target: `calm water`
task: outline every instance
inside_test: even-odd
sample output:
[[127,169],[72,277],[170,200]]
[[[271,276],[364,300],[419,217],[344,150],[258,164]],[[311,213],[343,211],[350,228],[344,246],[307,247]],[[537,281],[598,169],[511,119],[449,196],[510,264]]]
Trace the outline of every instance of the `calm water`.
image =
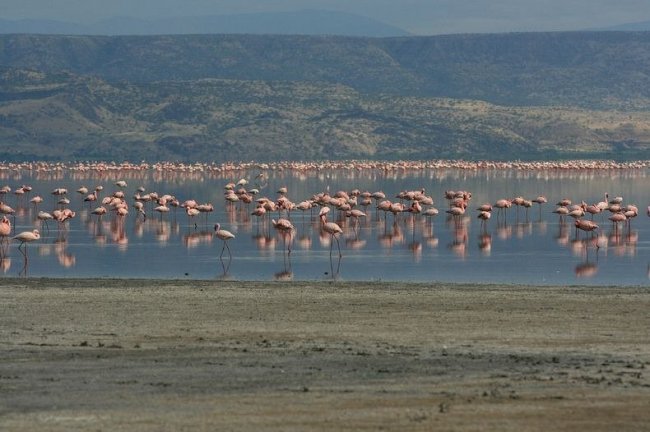
[[[41,227],[29,198],[39,193],[45,200],[38,210],[52,211],[56,201],[50,193],[56,187],[68,188],[69,207],[77,212],[65,232],[50,221],[49,231],[43,226],[41,241],[29,244],[27,268],[14,241],[1,265],[5,276],[101,277],[191,279],[276,280],[327,280],[442,281],[540,284],[647,285],[649,281],[650,249],[650,220],[644,212],[650,201],[650,179],[648,170],[595,172],[552,172],[427,170],[406,172],[356,171],[312,172],[268,171],[259,195],[277,199],[276,189],[286,185],[289,197],[295,204],[321,191],[383,190],[391,201],[399,191],[425,189],[442,213],[431,221],[404,212],[395,222],[392,214],[377,216],[372,205],[355,233],[351,221],[339,221],[345,233],[341,238],[342,259],[335,252],[330,259],[330,237],[320,232],[316,209],[313,218],[296,210],[290,215],[297,230],[291,242],[292,254],[286,254],[285,238],[249,214],[254,207],[227,206],[223,198],[224,184],[246,178],[252,187],[259,170],[224,175],[210,174],[111,173],[98,176],[77,173],[37,174],[30,172],[4,172],[0,182],[14,189],[25,183],[33,187],[31,194],[21,199],[9,192],[3,200],[16,210],[16,232]],[[76,188],[104,185],[103,197],[119,189],[113,182],[123,179],[129,182],[125,192],[130,204],[137,187],[176,196],[181,202],[187,199],[213,203],[216,211],[189,221],[182,208],[161,218],[146,205],[147,220],[138,219],[133,208],[122,227],[107,215],[99,222],[86,206]],[[612,197],[622,196],[625,203],[636,204],[641,212],[628,229],[621,226],[616,232],[607,218],[597,214],[595,220],[602,228],[599,239],[580,232],[577,240],[571,218],[563,226],[552,211],[561,198],[594,203],[603,200],[605,191]],[[536,205],[527,212],[513,208],[498,221],[495,213],[484,231],[476,217],[476,206],[520,195],[530,200],[543,193],[550,201],[539,211]],[[457,224],[443,212],[448,206],[443,194],[445,190],[466,190],[473,193],[466,217]],[[230,242],[233,258],[219,258],[223,243],[212,235],[215,221],[237,236]],[[330,220],[338,219],[333,210]]]

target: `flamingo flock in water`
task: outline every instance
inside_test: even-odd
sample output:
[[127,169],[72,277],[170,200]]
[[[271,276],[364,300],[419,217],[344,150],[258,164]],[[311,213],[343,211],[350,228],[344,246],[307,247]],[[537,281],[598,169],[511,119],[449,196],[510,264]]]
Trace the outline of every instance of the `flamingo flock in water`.
[[[383,191],[341,190],[331,193],[327,190],[317,192],[296,202],[290,200],[290,192],[285,186],[277,189],[275,197],[260,196],[265,177],[264,169],[292,169],[297,171],[347,168],[356,170],[371,169],[391,170],[428,168],[432,166],[471,169],[502,167],[501,163],[491,162],[474,163],[445,161],[434,161],[427,163],[362,162],[349,166],[347,162],[336,163],[315,163],[255,164],[254,168],[261,171],[253,180],[242,178],[224,185],[224,206],[232,208],[237,207],[258,220],[258,228],[273,227],[282,237],[287,253],[291,254],[296,229],[293,222],[300,211],[303,222],[307,216],[312,221],[314,209],[318,211],[319,229],[328,240],[331,260],[335,241],[339,259],[343,256],[340,241],[345,232],[343,226],[348,221],[355,236],[349,243],[352,247],[364,244],[358,228],[374,214],[374,220],[392,221],[394,226],[407,214],[415,236],[415,219],[422,218],[430,221],[441,213],[434,205],[435,197],[428,195],[424,187],[400,192],[389,200]],[[0,243],[0,260],[7,258],[10,239],[19,242],[18,249],[23,257],[25,270],[28,262],[27,244],[40,240],[42,232],[50,232],[52,222],[59,234],[65,236],[69,221],[77,217],[66,187],[57,187],[49,192],[50,200],[36,193],[30,185],[23,185],[13,190],[7,185],[0,189]],[[205,225],[215,208],[212,203],[189,198],[181,201],[173,194],[148,191],[140,185],[130,197],[125,193],[129,186],[126,180],[113,181],[114,190],[102,197],[105,188],[101,185],[90,188],[83,186],[76,189],[82,206],[89,206],[89,213],[99,221],[104,217],[110,217],[121,232],[129,214],[143,222],[157,214],[156,219],[162,222],[170,213],[185,212],[189,229]],[[607,217],[616,235],[623,229],[630,233],[632,221],[640,214],[635,204],[625,204],[622,197],[611,197],[605,192],[602,201],[588,203],[582,200],[575,203],[566,197],[558,200],[552,213],[557,214],[560,226],[565,226],[567,218],[572,218],[576,240],[583,231],[598,250],[604,242],[594,237]],[[529,219],[529,210],[537,204],[539,221],[548,199],[540,195],[530,200],[521,196],[501,198],[474,206],[482,231],[479,248],[489,250],[491,241],[487,231],[488,224],[495,218],[498,226],[507,226],[508,217]],[[253,166],[239,167],[209,164],[97,165],[93,166],[33,163],[13,165],[9,168],[0,165],[0,169],[41,171],[56,170],[76,172],[97,171],[117,174],[137,169],[194,172],[216,171],[238,173]],[[440,197],[446,202],[444,211],[453,225],[455,238],[451,246],[461,254],[465,248],[467,215],[473,211],[471,206],[472,192],[463,190],[448,190]],[[585,169],[622,169],[620,164],[593,162],[561,162],[549,168],[548,163],[510,163],[508,169],[537,169],[576,170]],[[15,195],[17,204],[22,205],[27,196],[35,212],[36,229],[14,233],[16,211],[7,203],[11,192]],[[227,249],[229,264],[233,257],[229,243],[236,236],[216,222],[212,234],[223,243],[219,258],[222,262]],[[645,168],[650,166],[646,161],[629,162],[628,168]],[[39,210],[50,202],[51,211]],[[336,213],[335,222],[327,218]],[[646,211],[650,217],[650,205]]]

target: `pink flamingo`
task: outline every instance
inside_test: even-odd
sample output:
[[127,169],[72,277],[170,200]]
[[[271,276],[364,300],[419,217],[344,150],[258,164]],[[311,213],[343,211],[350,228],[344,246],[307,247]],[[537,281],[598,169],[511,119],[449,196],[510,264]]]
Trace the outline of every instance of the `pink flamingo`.
[[618,232],[618,224],[621,222],[625,222],[627,221],[627,217],[622,213],[616,213],[614,214],[608,218],[613,224],[615,232]]
[[[40,239],[40,235],[39,230],[35,229],[32,231],[24,231],[13,237],[14,240],[20,241],[19,250],[23,255],[26,262],[27,258],[27,253],[26,244],[33,241]],[[24,247],[24,252],[23,249],[23,245]]]
[[484,229],[486,226],[487,221],[491,218],[491,212],[487,211],[481,210],[478,215],[477,217],[481,220],[481,225]]
[[252,211],[251,215],[256,216],[258,219],[258,229],[259,227],[259,220],[264,218],[264,217],[266,213],[266,209],[262,206],[258,206]]
[[[289,219],[279,218],[277,221],[273,219],[271,221],[274,227],[282,233],[283,240],[286,245],[286,236],[288,235],[290,236],[294,229],[294,227]],[[288,254],[292,253],[291,252],[291,237],[287,249],[288,249]]]
[[348,211],[346,211],[346,217],[350,217],[354,219],[354,222],[353,229],[355,232],[357,239],[358,237],[358,231],[357,231],[359,223],[359,218],[362,217],[366,217],[366,215],[363,211],[356,209],[352,209]]
[[602,211],[601,207],[600,207],[596,204],[591,204],[593,205],[588,205],[584,208],[585,212],[590,214],[591,216],[591,220],[593,220],[594,216],[595,215],[601,213]]
[[14,226],[15,224],[15,215],[16,211],[11,207],[2,202],[0,202],[0,213],[1,213],[5,215],[12,215],[12,216],[14,220]]
[[[189,222],[191,218],[192,221],[194,217],[200,214],[200,211],[196,208],[194,208],[186,207],[186,213],[188,217],[188,222]],[[197,229],[197,225],[195,221],[194,225],[195,229]]]
[[163,214],[168,213],[170,210],[170,208],[165,205],[160,205],[156,207],[153,210],[159,213],[160,217],[160,221],[162,221]]
[[534,203],[538,204],[539,208],[539,218],[541,221],[541,213],[542,205],[548,202],[547,198],[545,196],[541,195],[540,195],[535,198],[536,199],[530,200]]
[[37,195],[30,199],[30,204],[31,202],[34,206],[34,210],[35,209],[37,208],[39,204],[43,202],[43,198],[42,197]]
[[[327,214],[330,210],[329,207],[325,207],[320,210],[319,215],[321,222],[322,228],[326,233],[330,234],[331,238],[336,240],[339,253],[339,257],[343,257],[342,256],[339,239],[336,235],[343,232],[339,225],[333,222],[327,222]],[[332,249],[333,245],[330,240],[330,257],[332,253]]]
[[578,229],[579,229],[586,232],[591,232],[598,229],[599,227],[598,225],[593,222],[594,221],[580,219],[576,219],[575,221],[576,233],[576,239],[578,236]]
[[568,215],[569,213],[569,209],[563,206],[561,206],[557,208],[552,212],[559,215],[559,218],[560,224],[564,223],[564,216]]
[[12,229],[10,220],[4,215],[1,221],[0,219],[0,259],[4,258],[6,251],[6,247],[8,240],[8,238],[11,233]]
[[461,207],[455,207],[451,206],[449,210],[446,210],[446,213],[450,214],[452,218],[453,218],[456,225],[460,225],[461,221],[461,217],[465,214],[465,208]]
[[377,215],[379,210],[383,211],[384,213],[384,221],[386,221],[387,212],[391,210],[391,202],[388,200],[383,200],[377,204]]
[[229,253],[230,258],[232,258],[232,254],[228,245],[228,241],[236,237],[230,231],[221,229],[220,223],[216,223],[214,227],[214,235],[221,240],[222,240],[223,244],[222,250],[220,256],[221,259],[225,249],[227,248]]
[[507,218],[507,213],[505,213],[507,209],[511,207],[512,203],[510,200],[504,199],[499,199],[494,205],[494,207],[498,209],[497,218],[503,211],[506,215]]

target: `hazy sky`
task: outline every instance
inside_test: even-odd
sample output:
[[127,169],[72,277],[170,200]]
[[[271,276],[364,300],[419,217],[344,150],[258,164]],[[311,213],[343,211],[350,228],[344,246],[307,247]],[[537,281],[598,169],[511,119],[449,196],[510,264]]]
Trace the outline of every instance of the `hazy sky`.
[[399,27],[412,33],[421,35],[448,33],[574,30],[650,20],[650,0],[644,0],[311,0],[80,0],[0,0],[0,18],[11,19],[38,18],[89,24],[113,16],[129,16],[141,18],[157,18],[177,16],[218,15],[240,13],[293,11],[307,9],[317,9],[348,12],[366,16]]

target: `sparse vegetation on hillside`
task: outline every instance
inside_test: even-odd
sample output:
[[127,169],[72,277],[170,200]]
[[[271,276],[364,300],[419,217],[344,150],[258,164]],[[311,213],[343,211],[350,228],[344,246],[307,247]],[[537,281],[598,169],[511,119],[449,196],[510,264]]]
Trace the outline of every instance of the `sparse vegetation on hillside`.
[[385,39],[306,36],[199,35],[132,37],[0,35],[0,157],[6,159],[171,159],[176,160],[378,158],[516,158],[520,159],[570,157],[647,158],[650,139],[650,33],[577,33],[519,34],[389,38]]
[[0,159],[49,159],[244,160],[362,158],[512,158],[592,157],[637,157],[650,149],[650,122],[645,112],[590,111],[577,108],[507,107],[469,100],[367,95],[345,86],[324,84],[210,79],[139,84],[127,83],[110,84],[100,79],[63,74],[55,76],[29,71],[5,71],[0,108]]

